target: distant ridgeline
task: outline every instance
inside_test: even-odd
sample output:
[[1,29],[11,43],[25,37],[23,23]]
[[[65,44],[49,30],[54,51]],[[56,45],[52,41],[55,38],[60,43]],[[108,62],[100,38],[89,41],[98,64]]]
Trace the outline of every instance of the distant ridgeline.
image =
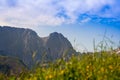
[[[46,62],[53,61],[57,59],[62,58],[63,56],[67,58],[71,56],[71,55],[76,52],[75,51],[72,46],[70,42],[61,34],[56,32],[52,33],[47,37],[42,38],[37,35],[37,33],[30,29],[18,28],[11,27],[7,26],[0,26],[0,56],[6,56],[10,58],[10,57],[14,58],[13,57],[18,59],[24,63],[28,68],[32,68],[35,64],[40,63],[43,61]],[[0,62],[0,64],[1,66],[1,63],[5,63],[4,62]]]

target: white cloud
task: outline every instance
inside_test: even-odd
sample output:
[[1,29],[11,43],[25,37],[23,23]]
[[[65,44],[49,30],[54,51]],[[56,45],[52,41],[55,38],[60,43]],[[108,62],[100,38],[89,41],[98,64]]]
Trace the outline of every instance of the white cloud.
[[[29,26],[48,25],[53,26],[60,25],[64,23],[68,24],[73,23],[75,23],[79,17],[79,15],[84,14],[95,15],[99,17],[115,17],[119,16],[120,11],[118,2],[119,4],[120,2],[116,0],[16,0],[0,0],[0,24],[5,25],[23,26]],[[110,7],[110,9],[104,12],[101,11],[105,5],[111,6]],[[86,18],[82,20],[80,21],[82,22],[86,22],[90,21],[90,18]],[[62,13],[61,16],[58,16],[56,15],[60,13]],[[66,14],[67,18],[62,14]],[[61,11],[64,10],[64,12]]]
[[90,21],[92,19],[90,18],[86,18],[80,21],[82,22],[79,23],[86,23]]

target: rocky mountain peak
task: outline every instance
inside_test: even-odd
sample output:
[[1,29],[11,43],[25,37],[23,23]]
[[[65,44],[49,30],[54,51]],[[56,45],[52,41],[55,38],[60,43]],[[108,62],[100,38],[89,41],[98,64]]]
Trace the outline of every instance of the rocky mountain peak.
[[49,35],[51,37],[55,37],[56,35],[56,37],[60,36],[64,36],[62,34],[57,32],[54,32]]

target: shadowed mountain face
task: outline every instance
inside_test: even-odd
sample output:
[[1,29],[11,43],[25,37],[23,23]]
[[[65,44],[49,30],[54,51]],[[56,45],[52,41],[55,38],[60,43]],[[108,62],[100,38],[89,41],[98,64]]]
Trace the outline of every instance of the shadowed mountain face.
[[36,34],[37,33],[29,29],[20,28],[16,28],[10,27],[4,26],[6,27],[0,27],[0,55],[4,56],[15,57],[19,58],[21,60],[30,68],[34,65],[39,62],[41,62],[41,60],[45,59],[45,61],[52,61],[58,59],[62,57],[64,53],[67,53],[67,56],[70,56],[74,51],[70,42],[61,34],[56,32],[52,33],[47,37],[41,38]]
[[10,57],[4,56],[0,56],[0,73],[1,73],[5,74],[9,76],[10,75],[20,75],[18,74],[22,73],[23,70],[27,70],[27,69],[23,62],[17,58]]

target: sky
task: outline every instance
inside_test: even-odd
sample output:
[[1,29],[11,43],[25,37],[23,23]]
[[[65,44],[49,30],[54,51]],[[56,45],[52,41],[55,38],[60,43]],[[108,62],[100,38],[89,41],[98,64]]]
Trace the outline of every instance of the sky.
[[93,41],[97,42],[96,43],[96,44],[103,40],[103,37],[106,36],[111,40],[113,41],[115,46],[118,46],[120,41],[120,5],[120,0],[0,0],[0,25],[3,26],[10,26],[24,28],[29,28],[35,30],[38,34],[39,36],[43,37],[47,36],[51,33],[53,32],[57,32],[62,33],[65,37],[69,38],[68,39],[72,44],[75,49],[79,51],[92,51],[93,49]]

